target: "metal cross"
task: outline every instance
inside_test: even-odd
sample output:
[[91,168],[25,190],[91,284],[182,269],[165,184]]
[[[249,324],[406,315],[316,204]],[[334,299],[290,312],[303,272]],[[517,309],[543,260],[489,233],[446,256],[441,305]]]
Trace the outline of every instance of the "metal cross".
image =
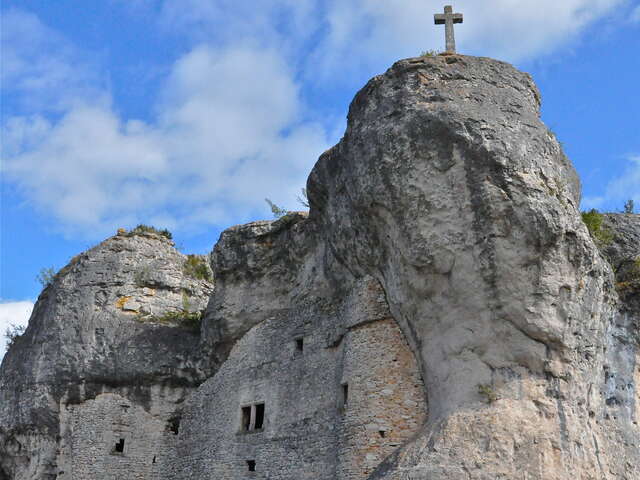
[[452,6],[444,6],[444,14],[434,14],[434,21],[436,25],[445,24],[446,44],[446,52],[451,53],[456,53],[454,30],[453,23],[463,23],[463,15],[459,13],[453,13],[453,9]]

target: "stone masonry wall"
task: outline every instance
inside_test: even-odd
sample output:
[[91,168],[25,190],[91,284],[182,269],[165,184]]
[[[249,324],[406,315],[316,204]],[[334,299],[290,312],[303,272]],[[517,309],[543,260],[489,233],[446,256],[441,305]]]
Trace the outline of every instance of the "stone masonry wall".
[[413,354],[410,350],[399,327],[392,317],[354,326],[345,337],[342,384],[348,384],[349,396],[342,421],[342,435],[340,446],[339,479],[353,479],[366,478],[379,464],[418,431],[426,419],[424,391],[424,386]]
[[[68,405],[61,409],[62,438],[58,460],[58,479],[114,479],[151,479],[159,464],[157,459],[169,456],[169,450],[174,447],[176,435],[170,428],[171,412],[157,412],[153,414],[117,394],[106,393],[77,405]],[[124,440],[122,452],[117,452],[116,445]]]
[[[387,315],[380,318],[377,306],[360,305],[355,308],[340,308],[317,298],[264,321],[250,330],[235,346],[222,368],[187,401],[175,457],[163,464],[164,478],[179,480],[188,478],[230,480],[242,478],[315,480],[356,479],[365,478],[379,463],[419,430],[425,418],[425,393],[416,361],[395,321]],[[265,403],[265,425],[260,431],[243,432],[241,407],[257,403]],[[373,289],[374,295],[351,299],[357,302],[379,302],[379,290]],[[255,472],[249,471],[249,461],[255,462]],[[348,384],[348,398],[344,398],[344,384]]]

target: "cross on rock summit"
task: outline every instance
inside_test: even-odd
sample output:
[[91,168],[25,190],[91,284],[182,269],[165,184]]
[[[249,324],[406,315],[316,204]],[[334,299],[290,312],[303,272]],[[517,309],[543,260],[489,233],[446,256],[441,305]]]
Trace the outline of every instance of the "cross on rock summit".
[[453,9],[452,6],[444,6],[444,14],[434,14],[434,21],[436,25],[445,24],[446,46],[446,53],[456,53],[454,30],[453,23],[463,23],[463,15],[459,13],[453,13]]

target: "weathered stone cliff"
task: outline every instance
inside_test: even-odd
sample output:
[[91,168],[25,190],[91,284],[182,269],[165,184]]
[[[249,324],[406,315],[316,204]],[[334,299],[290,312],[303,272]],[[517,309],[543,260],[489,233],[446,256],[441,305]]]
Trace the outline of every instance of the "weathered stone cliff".
[[[90,411],[84,412],[80,407],[109,396],[115,406],[123,405],[136,406],[158,420],[162,431],[186,395],[210,374],[209,366],[199,353],[199,325],[187,325],[180,321],[183,310],[198,311],[204,308],[212,290],[211,284],[190,274],[186,257],[175,250],[169,240],[156,234],[116,235],[73,259],[41,293],[25,334],[18,338],[3,360],[0,375],[0,471],[2,476],[14,479],[46,479],[61,478],[69,463],[82,457],[82,451],[92,435],[82,439],[73,438],[74,422],[83,421],[89,426],[98,419]],[[103,440],[112,448],[119,439],[110,435]],[[93,436],[104,434],[94,429]]]
[[[244,477],[279,479],[521,479],[535,480],[640,479],[640,216],[611,214],[604,220],[614,239],[599,252],[579,216],[580,184],[573,167],[539,117],[540,96],[530,77],[505,63],[483,58],[452,55],[402,60],[360,90],[350,108],[347,131],[340,142],[321,156],[308,179],[310,214],[292,213],[274,222],[258,222],[225,230],[210,257],[217,287],[184,276],[184,259],[159,237],[113,237],[73,262],[40,297],[27,331],[8,352],[0,373],[0,462],[8,479],[51,478],[239,479]],[[194,310],[208,302],[199,336],[180,326],[162,326],[158,316],[170,309],[182,309],[185,290]]]
[[374,478],[515,478],[566,479],[638,478],[639,451],[637,367],[638,344],[630,342],[629,321],[620,319],[613,276],[579,218],[579,180],[556,140],[539,119],[539,95],[530,77],[503,63],[477,58],[452,56],[398,62],[384,75],[374,78],[356,97],[350,109],[348,130],[340,143],[320,158],[308,182],[312,220],[324,225],[320,229],[338,259],[357,274],[371,274],[381,283],[393,314],[402,327],[421,362],[429,404],[429,418],[422,434],[381,466]]

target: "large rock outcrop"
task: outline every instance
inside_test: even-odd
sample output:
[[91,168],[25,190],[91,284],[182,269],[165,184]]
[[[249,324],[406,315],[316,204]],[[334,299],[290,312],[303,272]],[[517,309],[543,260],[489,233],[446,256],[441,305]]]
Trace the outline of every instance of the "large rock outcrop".
[[[204,309],[213,288],[210,282],[194,275],[186,256],[175,250],[172,242],[160,235],[145,233],[134,235],[117,235],[73,259],[40,294],[25,334],[17,338],[3,360],[0,372],[0,473],[12,479],[90,478],[82,475],[69,476],[70,464],[80,453],[78,443],[99,434],[90,427],[101,414],[93,408],[83,412],[80,407],[95,401],[105,403],[103,410],[120,404],[146,412],[164,427],[178,409],[184,397],[210,374],[210,362],[201,356],[199,348],[199,326],[180,322],[185,310],[196,312]],[[193,257],[193,263],[204,265],[199,277],[210,275],[207,260]],[[78,435],[77,423],[87,423],[86,439],[73,438]],[[113,443],[110,436],[104,442]],[[68,450],[75,443],[75,451]]]
[[[579,216],[580,186],[575,170],[539,117],[540,96],[530,77],[507,64],[486,58],[448,55],[404,60],[370,81],[356,96],[350,108],[347,131],[340,142],[321,156],[308,179],[310,214],[292,213],[278,220],[233,227],[223,233],[211,256],[217,288],[184,277],[182,257],[160,238],[113,237],[72,264],[40,298],[26,334],[12,348],[2,365],[0,459],[8,478],[61,478],[229,479],[251,478],[484,480],[495,479],[562,480],[640,480],[640,221],[638,215],[609,215],[604,220],[614,239],[599,251]],[[185,327],[160,325],[158,314],[183,305],[185,289],[195,310],[207,305],[199,336]],[[160,258],[170,266],[143,266]]]
[[[579,217],[579,180],[553,135],[539,120],[539,94],[529,76],[504,63],[473,57],[446,56],[399,61],[385,74],[375,78],[354,98],[344,139],[319,159],[307,183],[312,216],[338,259],[356,273],[373,275],[383,286],[392,311],[421,361],[429,403],[429,419],[422,434],[381,467],[374,478],[509,478],[570,479],[637,478],[640,459],[637,419],[638,391],[633,378],[637,353],[612,357],[611,351],[620,349],[614,326],[618,316],[613,276]],[[613,376],[626,386],[626,397],[612,400],[607,382]]]

